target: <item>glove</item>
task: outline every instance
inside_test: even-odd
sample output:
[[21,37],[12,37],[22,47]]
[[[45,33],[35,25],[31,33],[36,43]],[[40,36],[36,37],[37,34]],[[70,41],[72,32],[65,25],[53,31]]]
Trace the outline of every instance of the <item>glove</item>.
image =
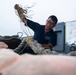
[[27,38],[26,41],[28,45],[32,42],[34,42],[34,39],[32,38]]
[[[22,22],[26,23],[26,18],[24,14],[25,13],[23,8],[21,8],[17,3],[14,7],[17,11],[20,18]],[[27,12],[27,11],[26,10],[26,12]]]

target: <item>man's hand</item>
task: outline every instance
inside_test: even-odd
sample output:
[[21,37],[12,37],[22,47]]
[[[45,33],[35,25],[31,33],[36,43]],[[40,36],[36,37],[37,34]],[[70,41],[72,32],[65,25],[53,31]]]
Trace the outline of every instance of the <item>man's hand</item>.
[[42,46],[43,47],[47,49],[52,49],[53,47],[53,45],[51,44],[41,44]]
[[61,56],[55,55],[35,55],[23,54],[25,55],[21,55],[21,59],[20,57],[18,57],[16,62],[14,62],[16,63],[10,66],[10,67],[3,71],[2,75],[76,75],[76,58],[74,57],[69,56],[65,56],[61,55],[63,56],[59,55]]
[[35,40],[32,38],[27,38],[26,41],[28,45]]

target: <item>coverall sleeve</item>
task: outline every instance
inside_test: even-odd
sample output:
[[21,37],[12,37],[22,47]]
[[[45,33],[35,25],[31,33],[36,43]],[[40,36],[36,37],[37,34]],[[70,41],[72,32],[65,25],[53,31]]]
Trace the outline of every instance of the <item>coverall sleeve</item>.
[[34,31],[35,31],[39,28],[40,24],[36,22],[34,22],[30,20],[27,19],[27,25]]

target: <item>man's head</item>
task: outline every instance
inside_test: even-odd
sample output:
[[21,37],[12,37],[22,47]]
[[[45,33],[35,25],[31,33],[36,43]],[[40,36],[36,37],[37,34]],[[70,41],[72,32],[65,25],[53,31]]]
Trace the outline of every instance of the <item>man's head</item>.
[[56,24],[58,21],[57,17],[53,15],[49,16],[46,22],[45,29],[45,30],[49,31],[51,29],[56,26]]

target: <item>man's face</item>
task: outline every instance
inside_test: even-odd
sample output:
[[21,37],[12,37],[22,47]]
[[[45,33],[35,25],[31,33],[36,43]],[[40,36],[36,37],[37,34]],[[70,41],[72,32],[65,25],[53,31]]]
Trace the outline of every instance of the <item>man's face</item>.
[[50,17],[49,19],[47,19],[45,27],[46,30],[49,30],[53,28],[53,26],[54,28],[56,24],[55,23]]

